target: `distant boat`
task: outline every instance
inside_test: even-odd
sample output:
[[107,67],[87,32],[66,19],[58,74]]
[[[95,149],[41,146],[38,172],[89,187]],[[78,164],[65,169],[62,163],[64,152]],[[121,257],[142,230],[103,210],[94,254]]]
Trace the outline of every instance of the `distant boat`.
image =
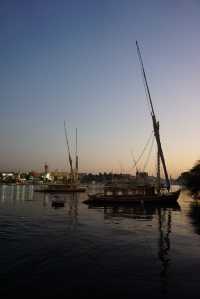
[[53,184],[48,184],[47,187],[39,190],[35,190],[38,192],[49,193],[70,193],[81,192],[85,192],[87,189],[88,188],[77,185],[67,184],[57,183],[59,184],[51,183]]
[[[156,186],[151,186],[150,184],[141,186],[131,186],[131,184],[124,185],[114,184],[110,186],[104,187],[104,192],[99,194],[89,195],[89,197],[84,203],[92,205],[100,205],[129,204],[141,203],[150,204],[156,204],[165,205],[178,203],[177,202],[180,192],[180,190],[173,192],[170,191],[170,182],[167,170],[164,156],[161,143],[159,129],[159,123],[156,118],[148,84],[146,74],[144,68],[141,53],[137,41],[136,42],[137,52],[141,68],[144,81],[146,94],[150,105],[151,110],[151,114],[153,125],[154,135],[156,140],[157,148],[157,173]],[[165,193],[161,185],[160,168],[161,163],[164,171],[166,184],[166,188]]]
[[60,198],[57,196],[56,195],[52,201],[52,207],[56,208],[60,208],[65,206],[65,199],[64,198]]
[[86,191],[86,187],[80,186],[79,180],[78,167],[78,161],[77,142],[77,128],[76,131],[76,143],[75,162],[75,167],[73,170],[73,165],[70,151],[69,142],[67,134],[66,125],[64,121],[64,127],[66,142],[67,146],[67,150],[70,168],[70,176],[69,180],[65,183],[55,183],[47,184],[45,188],[39,190],[35,190],[38,192],[55,193],[67,193],[84,192]]

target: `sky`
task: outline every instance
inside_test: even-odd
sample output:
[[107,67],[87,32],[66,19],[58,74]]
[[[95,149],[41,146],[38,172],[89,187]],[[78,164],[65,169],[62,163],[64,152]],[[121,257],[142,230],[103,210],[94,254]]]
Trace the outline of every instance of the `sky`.
[[[138,40],[141,50],[156,115],[160,123],[161,140],[169,174],[174,177],[191,167],[200,157],[199,119],[200,103],[200,74],[200,40],[199,36],[200,22],[200,0],[171,0],[167,1],[129,0],[38,0],[30,1],[18,0],[0,0],[0,136],[1,140],[0,151],[0,170],[43,170],[43,166],[46,161],[51,170],[69,170],[66,152],[66,147],[63,122],[66,120],[72,155],[75,150],[75,129],[78,128],[78,147],[81,172],[93,172],[106,171],[135,173],[132,155],[137,159],[142,151],[152,131],[152,123],[145,95],[141,72],[134,41]],[[140,170],[146,170],[151,174],[155,174],[155,148],[154,148],[148,165],[144,169],[147,153],[142,158],[138,166]]]

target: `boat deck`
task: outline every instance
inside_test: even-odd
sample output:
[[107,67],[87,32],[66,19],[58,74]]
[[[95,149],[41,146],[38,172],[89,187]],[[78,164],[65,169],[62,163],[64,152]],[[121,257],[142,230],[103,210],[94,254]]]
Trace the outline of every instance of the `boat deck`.
[[63,189],[50,189],[46,188],[48,189],[41,189],[35,190],[35,192],[48,193],[72,193],[85,192],[86,190],[86,188],[79,188]]
[[138,194],[132,195],[117,195],[117,196],[101,194],[91,195],[90,194],[88,199],[84,201],[85,204],[94,205],[117,205],[121,204],[125,205],[140,204],[160,204],[162,205],[173,204],[177,203],[178,198],[181,190],[177,190],[179,191],[168,193],[169,194],[151,195],[142,195]]

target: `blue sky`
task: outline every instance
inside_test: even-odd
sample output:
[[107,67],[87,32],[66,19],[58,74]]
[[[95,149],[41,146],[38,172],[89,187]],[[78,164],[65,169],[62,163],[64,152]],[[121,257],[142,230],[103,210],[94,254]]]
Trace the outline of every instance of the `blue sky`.
[[[79,135],[80,171],[118,171],[123,170],[129,172],[133,171],[130,149],[137,158],[153,128],[146,101],[135,45],[135,39],[139,41],[156,113],[159,120],[163,146],[170,174],[176,176],[182,171],[191,167],[199,157],[200,142],[197,137],[199,133],[199,113],[200,107],[199,94],[200,44],[199,39],[200,17],[200,1],[175,0],[171,1],[90,0],[56,1],[50,0],[30,1],[0,1],[0,104],[0,128],[1,146],[0,169],[4,170],[15,169],[42,169],[44,162],[48,163],[51,169],[67,169],[66,153],[63,124],[65,118],[68,128],[72,150],[74,146],[74,133],[77,126]],[[155,161],[152,155],[152,162],[147,170],[153,174]]]

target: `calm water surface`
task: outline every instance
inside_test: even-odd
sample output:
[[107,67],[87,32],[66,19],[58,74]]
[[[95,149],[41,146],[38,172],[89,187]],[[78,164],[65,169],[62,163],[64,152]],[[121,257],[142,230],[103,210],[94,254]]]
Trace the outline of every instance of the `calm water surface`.
[[177,207],[164,208],[140,206],[129,208],[90,208],[81,202],[87,198],[87,194],[71,195],[56,195],[65,199],[65,207],[54,209],[52,205],[55,195],[36,193],[32,186],[0,186],[0,193],[0,294],[2,298],[7,298],[12,294],[29,296],[43,296],[47,298],[54,298],[59,296],[63,298],[88,297],[106,298],[112,295],[124,298],[153,296],[157,298],[174,298],[178,296],[182,298],[193,298],[199,293],[200,253],[200,207],[184,191],[180,196]]

